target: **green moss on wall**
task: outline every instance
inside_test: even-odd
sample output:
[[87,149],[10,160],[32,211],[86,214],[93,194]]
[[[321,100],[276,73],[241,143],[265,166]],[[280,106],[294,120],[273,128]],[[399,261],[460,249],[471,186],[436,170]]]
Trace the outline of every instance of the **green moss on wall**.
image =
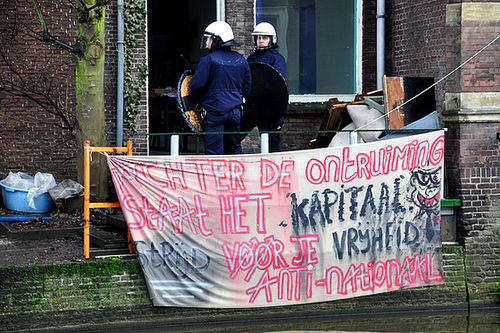
[[[127,302],[130,293],[122,288],[123,283],[119,284],[121,276],[128,281],[127,288],[135,282],[143,283],[142,278],[137,278],[141,271],[138,262],[127,260],[116,259],[105,261],[92,261],[80,263],[58,264],[44,266],[14,267],[0,268],[0,312],[5,313],[20,311],[46,311],[60,309],[80,307],[99,307],[103,308]],[[141,284],[140,292],[143,296],[147,294]]]

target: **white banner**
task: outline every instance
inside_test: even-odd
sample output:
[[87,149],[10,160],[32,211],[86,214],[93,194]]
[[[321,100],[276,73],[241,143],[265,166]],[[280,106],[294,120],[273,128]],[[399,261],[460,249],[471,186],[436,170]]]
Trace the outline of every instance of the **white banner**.
[[155,306],[176,306],[222,308],[276,306],[326,301],[444,283],[442,272],[440,228],[440,195],[444,150],[443,130],[396,139],[350,146],[256,155],[206,156],[109,156],[108,161],[117,193]]

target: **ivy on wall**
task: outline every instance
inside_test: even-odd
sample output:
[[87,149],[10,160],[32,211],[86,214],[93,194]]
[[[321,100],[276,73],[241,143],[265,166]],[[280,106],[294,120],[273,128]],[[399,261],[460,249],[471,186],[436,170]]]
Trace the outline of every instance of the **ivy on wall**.
[[123,118],[125,127],[129,128],[131,132],[136,132],[136,117],[139,109],[140,101],[146,87],[146,81],[148,73],[148,69],[146,56],[135,70],[133,61],[135,50],[141,41],[136,36],[145,36],[146,26],[146,4],[142,1],[127,0],[124,3],[123,17],[124,21],[124,78],[124,111]]

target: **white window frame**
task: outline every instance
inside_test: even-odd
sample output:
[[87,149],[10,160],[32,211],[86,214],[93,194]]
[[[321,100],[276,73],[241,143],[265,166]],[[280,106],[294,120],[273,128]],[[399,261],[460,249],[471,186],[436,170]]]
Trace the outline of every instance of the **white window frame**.
[[[356,0],[356,9],[355,13],[356,17],[356,32],[355,55],[355,68],[356,94],[316,94],[294,95],[289,95],[289,103],[305,103],[326,102],[331,98],[337,98],[341,101],[349,102],[354,100],[355,96],[362,93],[362,45],[363,31],[362,27],[363,17],[362,12],[363,4],[363,0]],[[256,3],[254,0],[254,23],[256,20]]]

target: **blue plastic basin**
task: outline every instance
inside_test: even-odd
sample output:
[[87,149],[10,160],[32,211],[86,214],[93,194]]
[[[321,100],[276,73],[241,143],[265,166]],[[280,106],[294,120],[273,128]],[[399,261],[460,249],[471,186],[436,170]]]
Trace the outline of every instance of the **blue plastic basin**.
[[35,208],[29,207],[27,200],[28,190],[22,189],[18,189],[5,185],[4,184],[4,180],[0,180],[0,184],[2,187],[2,194],[4,206],[8,209],[18,212],[27,213],[47,213],[52,209],[53,205],[53,200],[48,192],[43,193],[34,199]]

